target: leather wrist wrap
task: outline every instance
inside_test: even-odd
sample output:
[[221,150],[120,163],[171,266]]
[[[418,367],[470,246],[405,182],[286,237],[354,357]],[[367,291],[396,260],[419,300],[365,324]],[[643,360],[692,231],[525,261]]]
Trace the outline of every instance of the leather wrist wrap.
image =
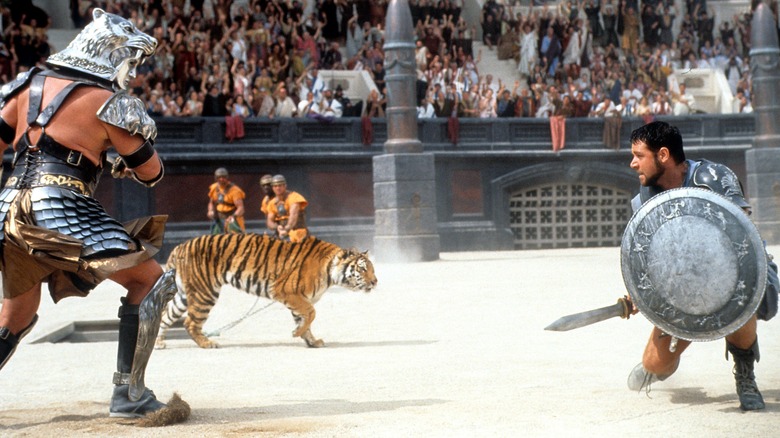
[[147,139],[137,150],[130,154],[126,155],[120,155],[124,161],[128,168],[133,169],[142,165],[148,161],[155,154],[155,150],[151,142]]

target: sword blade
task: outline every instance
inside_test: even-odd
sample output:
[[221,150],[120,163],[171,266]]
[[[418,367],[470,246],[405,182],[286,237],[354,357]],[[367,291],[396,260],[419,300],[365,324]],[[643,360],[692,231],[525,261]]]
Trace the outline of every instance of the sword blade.
[[548,331],[568,331],[592,324],[615,317],[621,317],[625,318],[626,306],[620,301],[613,305],[587,311],[564,316],[544,328]]

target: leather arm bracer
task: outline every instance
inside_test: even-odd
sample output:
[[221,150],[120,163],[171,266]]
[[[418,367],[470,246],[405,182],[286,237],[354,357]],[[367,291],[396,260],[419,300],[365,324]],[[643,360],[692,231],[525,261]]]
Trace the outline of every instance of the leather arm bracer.
[[[153,156],[154,151],[152,147],[151,155],[141,161],[141,156],[137,155],[143,147],[142,148],[127,156],[120,155],[113,160],[111,171],[112,178],[123,178],[129,176],[127,170],[131,171],[132,178],[138,182],[148,187],[152,187],[164,177],[164,168],[160,160],[160,172],[150,180],[141,180],[132,168],[144,164]],[[133,163],[132,167],[129,163]]]

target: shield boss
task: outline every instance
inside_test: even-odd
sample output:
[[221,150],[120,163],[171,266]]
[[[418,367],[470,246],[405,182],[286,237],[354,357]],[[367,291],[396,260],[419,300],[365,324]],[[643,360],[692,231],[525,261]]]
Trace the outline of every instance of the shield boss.
[[681,188],[666,191],[650,199],[633,215],[626,228],[621,247],[621,267],[624,281],[634,303],[647,319],[668,334],[690,341],[706,341],[718,339],[734,332],[748,321],[760,305],[766,285],[767,265],[763,242],[756,228],[742,209],[726,198],[712,191],[696,188]]

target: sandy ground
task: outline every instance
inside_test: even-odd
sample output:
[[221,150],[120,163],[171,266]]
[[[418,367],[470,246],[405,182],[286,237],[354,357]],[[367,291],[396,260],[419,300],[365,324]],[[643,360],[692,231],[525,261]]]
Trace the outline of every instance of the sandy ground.
[[[222,349],[201,350],[189,339],[170,340],[168,349],[154,352],[147,370],[147,384],[164,401],[176,390],[192,407],[192,416],[185,424],[146,430],[128,421],[107,418],[116,345],[112,342],[70,343],[30,343],[70,321],[115,319],[121,289],[107,282],[86,299],[69,298],[55,306],[47,299],[40,310],[40,322],[0,374],[0,436],[129,436],[452,437],[567,436],[571,437],[694,436],[776,436],[780,406],[780,339],[777,320],[758,325],[762,359],[756,373],[768,408],[762,412],[740,412],[729,361],[725,361],[723,340],[695,344],[686,352],[677,374],[653,386],[650,394],[628,391],[625,377],[638,361],[651,326],[641,315],[626,320],[614,319],[570,332],[547,332],[542,329],[560,316],[612,304],[624,293],[617,248],[504,252],[442,253],[439,262],[376,265],[380,285],[371,295],[332,288],[320,302],[312,333],[326,341],[326,348],[312,349],[290,336],[294,323],[282,305],[274,304],[215,337]],[[267,302],[226,289],[205,328],[212,331],[238,319],[252,308],[263,308]]]

